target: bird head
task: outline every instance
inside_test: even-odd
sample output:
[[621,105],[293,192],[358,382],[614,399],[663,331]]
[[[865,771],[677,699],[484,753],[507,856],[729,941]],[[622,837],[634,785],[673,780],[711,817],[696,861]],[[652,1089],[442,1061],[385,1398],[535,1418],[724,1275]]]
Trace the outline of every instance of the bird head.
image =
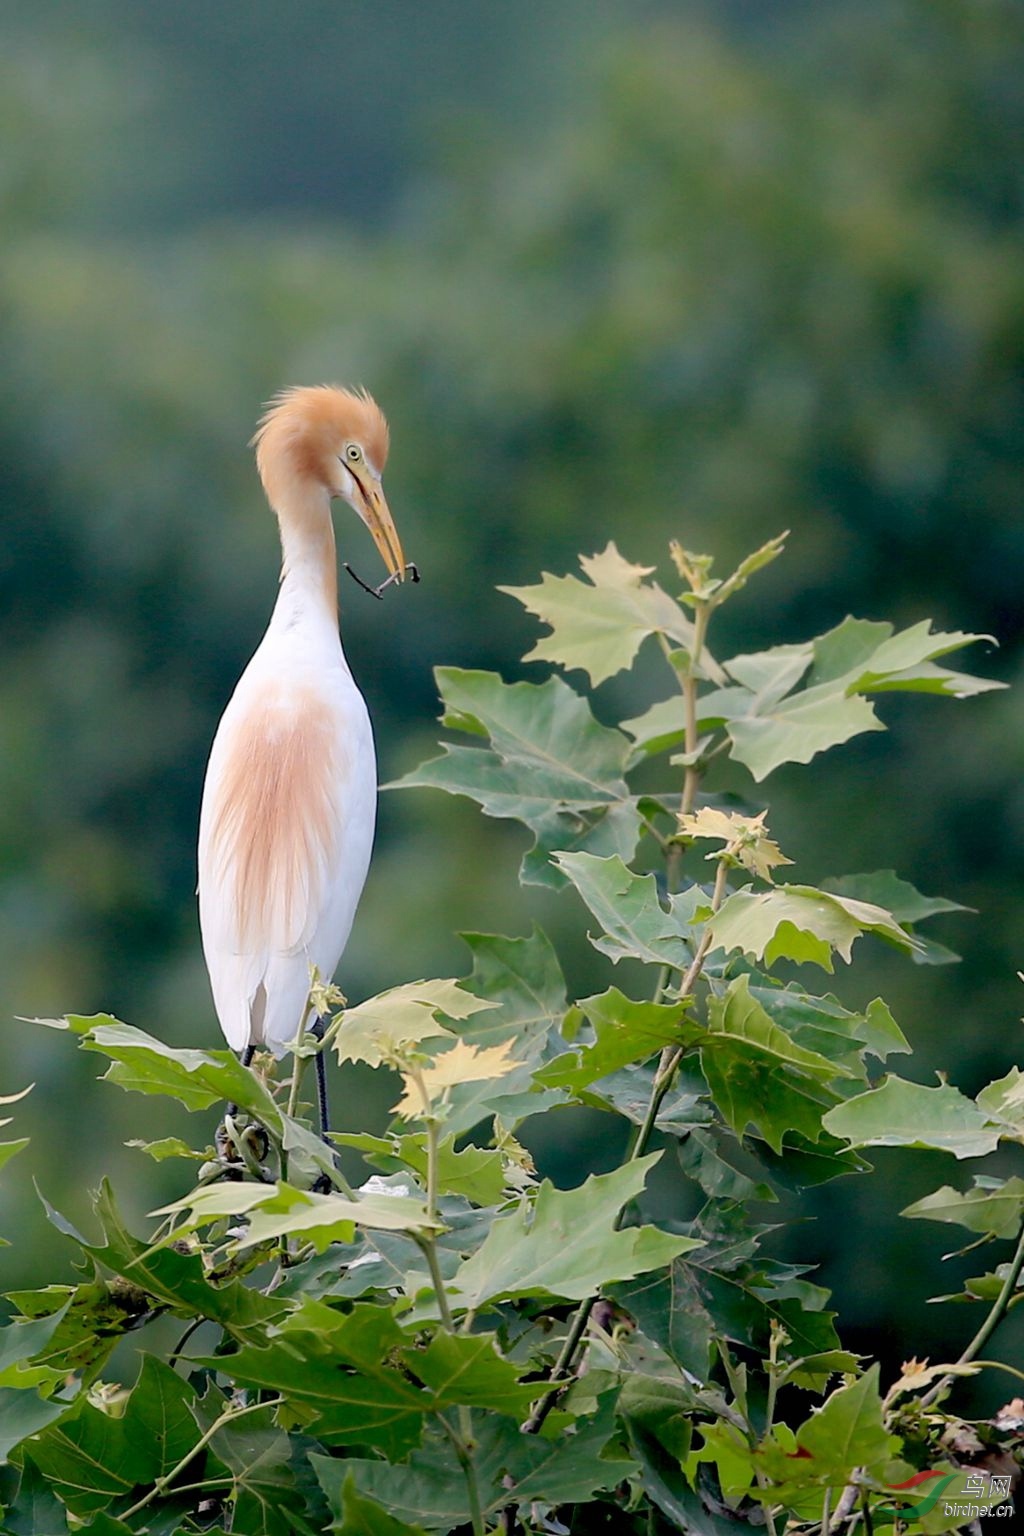
[[346,501],[366,525],[391,576],[401,581],[407,569],[403,551],[381,484],[389,446],[388,422],[369,393],[325,385],[287,389],[270,403],[254,437],[258,470],[270,504],[281,516],[286,507],[312,489]]

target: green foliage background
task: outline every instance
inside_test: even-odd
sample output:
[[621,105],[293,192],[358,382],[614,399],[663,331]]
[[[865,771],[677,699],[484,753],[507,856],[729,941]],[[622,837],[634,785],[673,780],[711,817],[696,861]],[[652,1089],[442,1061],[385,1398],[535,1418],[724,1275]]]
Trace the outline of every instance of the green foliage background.
[[[1019,163],[1024,17],[1012,0],[792,0],[782,4],[386,3],[162,7],[112,0],[79,11],[40,1],[4,9],[0,286],[0,581],[6,628],[0,687],[0,957],[4,1092],[41,1080],[17,1120],[44,1191],[75,1219],[113,1144],[139,1133],[134,1103],[94,1090],[88,1066],[12,1016],[105,1008],[182,1045],[216,1042],[192,901],[194,832],[205,756],[219,712],[266,619],[274,594],[276,539],[245,446],[260,402],[285,381],[364,381],[393,419],[389,497],[424,584],[383,606],[344,591],[345,643],[375,718],[385,778],[422,761],[436,738],[433,664],[498,668],[511,678],[534,626],[494,585],[532,581],[615,538],[638,561],[673,537],[717,552],[721,567],[787,525],[791,554],[765,573],[726,649],[809,636],[848,613],[994,632],[1003,645],[984,670],[1012,682],[1020,669],[1022,272]],[[1023,695],[1019,689],[954,710],[893,709],[898,728],[838,751],[820,800],[794,766],[773,787],[772,829],[810,882],[840,870],[892,866],[922,889],[970,903],[982,916],[948,919],[942,935],[969,957],[956,970],[863,964],[851,1003],[883,991],[918,1050],[914,1071],[945,1067],[968,1093],[1019,1060]],[[339,980],[353,999],[415,976],[465,969],[457,928],[523,932],[536,914],[575,960],[578,991],[609,982],[566,897],[521,896],[509,880],[523,834],[438,796],[384,796],[376,865]],[[921,1175],[830,1186],[815,1242],[844,1317],[846,1344],[935,1353],[949,1318],[921,1313],[945,1239],[894,1213],[937,1181],[922,1159]],[[610,1163],[599,1118],[564,1116],[560,1143],[534,1146],[541,1168],[565,1186]],[[174,1176],[125,1151],[119,1185],[134,1181],[140,1211],[177,1193]],[[341,523],[343,555],[372,570],[369,541]],[[373,1121],[370,1077],[348,1097],[353,1125]],[[29,1210],[3,1213],[7,1233]]]

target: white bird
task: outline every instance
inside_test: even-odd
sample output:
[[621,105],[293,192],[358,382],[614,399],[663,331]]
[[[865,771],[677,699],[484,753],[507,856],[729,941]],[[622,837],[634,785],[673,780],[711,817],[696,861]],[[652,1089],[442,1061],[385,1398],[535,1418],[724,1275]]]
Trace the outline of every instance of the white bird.
[[281,528],[282,562],[279,593],[266,634],[236,686],[215,735],[206,775],[199,830],[199,906],[202,941],[217,1014],[227,1042],[247,1059],[258,1046],[281,1056],[293,1045],[306,1019],[312,970],[331,979],[348,939],[369,864],[375,824],[377,781],[374,744],[367,708],[348,667],[339,636],[335,539],[330,505],[333,498],[346,500],[367,526],[392,578],[402,581],[407,565],[381,485],[389,444],[386,419],[371,396],[332,386],[287,389],[270,403],[253,440],[261,483]]

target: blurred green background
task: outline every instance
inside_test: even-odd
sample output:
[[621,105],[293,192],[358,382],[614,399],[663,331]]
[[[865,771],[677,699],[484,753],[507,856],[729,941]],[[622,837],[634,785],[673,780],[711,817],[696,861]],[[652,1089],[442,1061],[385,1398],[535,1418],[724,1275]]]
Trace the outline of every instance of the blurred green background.
[[[277,540],[246,446],[262,401],[283,383],[334,380],[367,384],[393,421],[388,497],[423,582],[379,605],[344,583],[345,647],[372,709],[385,780],[429,756],[436,738],[433,664],[483,666],[540,679],[518,661],[536,629],[495,584],[529,582],[615,540],[630,559],[664,565],[669,536],[728,563],[787,526],[791,548],[724,618],[717,653],[816,634],[847,614],[993,632],[1002,648],[973,656],[973,667],[1013,683],[1022,663],[1022,192],[1024,9],[1014,0],[430,0],[303,0],[303,4],[35,0],[3,7],[0,67],[0,581],[5,625],[0,691],[0,1092],[38,1081],[15,1126],[34,1136],[0,1194],[0,1232],[19,1240],[0,1260],[10,1284],[58,1278],[64,1251],[28,1189],[28,1173],[68,1216],[87,1222],[87,1188],[111,1169],[135,1214],[180,1191],[185,1164],[154,1165],[121,1142],[184,1127],[174,1109],[95,1085],[99,1061],[14,1017],[107,1010],[179,1043],[219,1044],[197,936],[194,843],[205,757],[222,706],[261,632],[275,595]],[[961,967],[926,970],[864,945],[837,988],[852,1001],[883,991],[919,1052],[905,1070],[922,1082],[942,1068],[969,1093],[1021,1060],[1024,690],[957,705],[923,698],[881,706],[892,728],[770,781],[772,827],[803,879],[890,866],[922,888],[978,908],[935,932],[967,956]],[[460,927],[522,933],[536,915],[560,942],[572,984],[592,991],[610,979],[573,897],[520,892],[513,880],[524,835],[463,803],[421,793],[384,796],[372,878],[339,978],[353,1000],[404,979],[465,969]],[[842,1181],[816,1196],[792,1245],[836,1291],[848,1344],[886,1356],[946,1355],[974,1330],[969,1314],[921,1304],[978,1264],[938,1265],[957,1231],[898,1220],[900,1205],[947,1180],[966,1188],[969,1170],[941,1158],[879,1155],[880,1178]],[[532,1142],[544,1169],[569,1184],[609,1157],[600,1120],[563,1116]],[[393,1090],[367,1081],[334,1084],[339,1118],[362,1124]],[[341,554],[373,576],[373,546],[342,509]],[[608,718],[643,706],[615,681],[596,700]]]

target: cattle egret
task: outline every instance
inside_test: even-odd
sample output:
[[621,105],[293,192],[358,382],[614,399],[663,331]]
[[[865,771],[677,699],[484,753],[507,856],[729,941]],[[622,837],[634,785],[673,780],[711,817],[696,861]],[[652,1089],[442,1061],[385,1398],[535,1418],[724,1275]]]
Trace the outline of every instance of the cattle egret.
[[[217,729],[206,774],[199,830],[199,908],[203,947],[217,1013],[226,1041],[248,1061],[257,1046],[284,1056],[307,1021],[311,975],[331,979],[347,941],[367,872],[375,826],[377,779],[373,736],[365,702],[351,675],[339,636],[335,539],[330,504],[335,497],[346,501],[366,524],[391,576],[401,582],[408,567],[381,485],[389,442],[387,422],[367,393],[322,386],[286,390],[270,403],[253,439],[260,480],[279,523],[282,551],[280,589],[267,631],[236,686]],[[321,1119],[327,1121],[322,1058],[318,1057]]]

